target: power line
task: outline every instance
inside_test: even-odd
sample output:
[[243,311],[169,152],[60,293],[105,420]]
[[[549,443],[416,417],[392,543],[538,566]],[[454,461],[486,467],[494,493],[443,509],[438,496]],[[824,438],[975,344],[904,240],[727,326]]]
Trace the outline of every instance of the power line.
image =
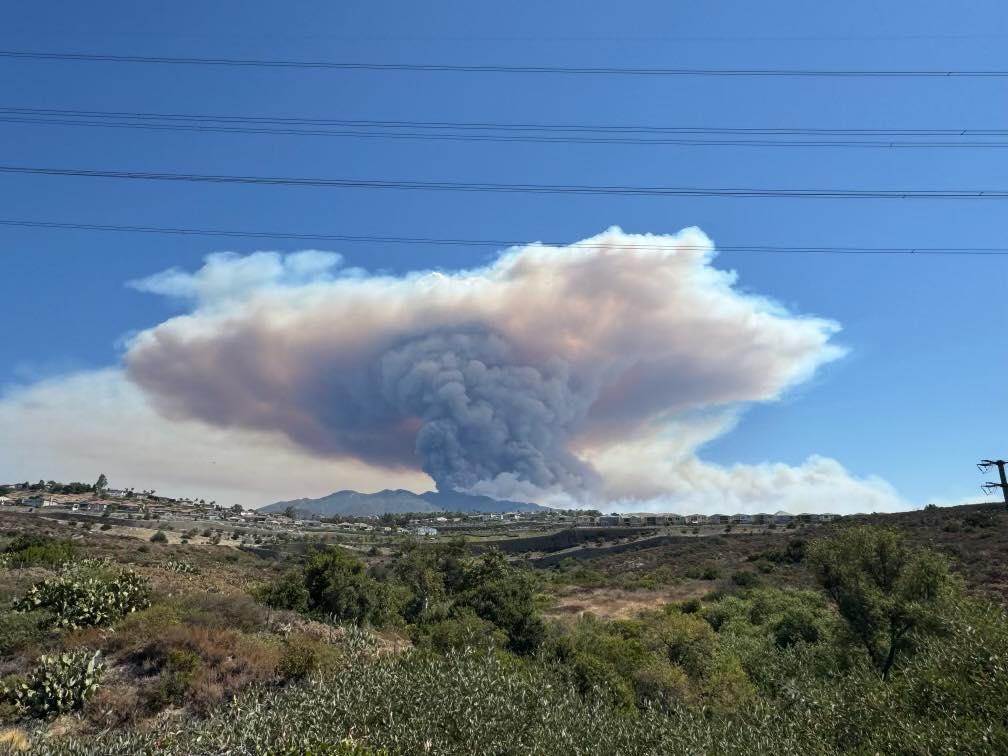
[[[308,241],[418,245],[489,247],[500,249],[537,244],[557,247],[570,245],[570,242],[533,242],[514,240],[470,239],[368,235],[329,234],[260,230],[233,230],[102,224],[16,219],[0,219],[0,226],[58,230],[245,238],[284,239]],[[1008,255],[1008,248],[986,247],[854,247],[829,246],[718,245],[715,251],[762,254],[836,254],[859,255],[975,255],[1001,256]],[[576,242],[575,246],[584,249],[604,249],[610,245]],[[632,245],[639,249],[665,249],[667,245],[636,243]],[[677,249],[703,251],[708,247],[691,247],[687,245],[677,245]]]
[[686,197],[885,199],[1008,199],[1008,190],[942,189],[801,189],[779,188],[722,188],[598,185],[519,184],[444,181],[248,176],[41,167],[0,165],[0,173],[47,176],[102,178],[150,181],[341,188],[431,191],[633,196]]
[[[839,130],[817,129],[745,129],[661,128],[545,126],[535,127],[512,124],[441,124],[426,122],[388,122],[344,121],[345,126],[332,128],[314,126],[309,120],[197,116],[107,113],[85,114],[78,111],[54,111],[9,108],[0,108],[0,123],[49,125],[241,134],[454,141],[685,146],[888,148],[1008,147],[1008,141],[964,140],[964,136],[1008,135],[1007,130]],[[936,141],[897,139],[897,136],[925,137],[948,136],[953,138]],[[839,134],[860,138],[828,139],[823,137]],[[885,139],[864,138],[879,135]]]
[[999,136],[1008,135],[1008,129],[944,128],[902,128],[894,129],[872,128],[770,127],[719,127],[697,126],[621,125],[596,125],[579,123],[475,122],[315,118],[251,115],[227,115],[164,113],[129,111],[102,111],[1,106],[0,113],[120,119],[143,119],[335,126],[393,128],[500,130],[623,132],[698,134],[830,135],[905,136]]
[[958,70],[942,69],[920,70],[899,69],[881,70],[781,69],[731,69],[588,66],[529,66],[505,65],[354,62],[153,56],[7,50],[0,50],[0,58],[86,62],[247,67],[438,73],[450,72],[463,73],[652,76],[734,77],[821,77],[846,78],[1006,78],[1008,74],[1006,70]]

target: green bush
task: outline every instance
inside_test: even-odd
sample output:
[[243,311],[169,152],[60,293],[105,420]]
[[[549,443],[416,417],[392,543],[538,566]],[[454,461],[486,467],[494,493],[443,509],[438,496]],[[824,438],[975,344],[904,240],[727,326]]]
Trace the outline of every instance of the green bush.
[[25,567],[37,565],[56,567],[72,560],[75,555],[74,545],[69,540],[52,538],[47,536],[19,534],[5,548],[2,555],[4,564],[13,567]]
[[15,602],[14,608],[18,611],[49,610],[53,616],[53,625],[57,627],[76,628],[111,623],[134,611],[148,606],[150,593],[149,584],[145,578],[129,570],[123,570],[117,574],[109,576],[82,577],[72,574],[64,574],[39,582],[32,586],[22,598]]
[[163,530],[159,530],[150,537],[150,542],[155,543],[167,543],[167,536]]
[[733,583],[743,588],[753,588],[759,584],[759,578],[755,573],[745,570],[738,570],[733,573],[731,577]]
[[255,588],[252,592],[257,599],[267,606],[277,609],[287,609],[304,612],[309,611],[309,595],[301,572],[294,570],[287,572],[278,578]]
[[153,703],[159,708],[169,704],[179,704],[184,700],[189,688],[201,665],[200,656],[190,649],[178,648],[168,651],[164,664],[161,670],[159,682],[153,694]]
[[317,668],[319,661],[317,652],[311,644],[294,639],[286,642],[277,666],[277,673],[280,678],[287,681],[302,680]]
[[26,613],[3,611],[0,615],[0,657],[5,657],[18,649],[44,642],[51,634],[49,629],[52,625],[52,617],[50,613],[45,611]]
[[41,718],[48,718],[79,709],[98,687],[104,669],[99,653],[86,650],[78,650],[51,656],[41,656],[36,665],[26,677],[13,683],[5,682],[0,690],[0,697],[13,704],[29,715]]
[[421,647],[429,648],[443,653],[453,649],[474,648],[504,648],[508,641],[507,635],[492,623],[477,616],[472,610],[461,609],[454,615],[442,620],[415,625],[411,634],[414,643]]
[[685,671],[680,667],[657,660],[634,672],[633,677],[633,685],[640,706],[651,705],[666,709],[671,709],[687,702],[690,697],[690,681]]
[[545,637],[545,626],[536,613],[534,579],[528,571],[511,566],[499,552],[489,552],[473,565],[464,568],[458,578],[458,590],[454,597],[455,606],[469,608],[478,616],[502,629],[508,636],[510,649],[518,654],[532,654],[541,644]]

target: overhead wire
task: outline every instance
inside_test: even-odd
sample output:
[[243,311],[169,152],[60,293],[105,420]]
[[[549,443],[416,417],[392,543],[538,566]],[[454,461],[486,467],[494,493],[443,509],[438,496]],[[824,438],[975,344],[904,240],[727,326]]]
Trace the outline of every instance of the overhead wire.
[[354,71],[395,71],[400,72],[590,75],[641,76],[743,77],[915,78],[1007,78],[1008,70],[952,69],[895,69],[739,68],[647,67],[521,65],[481,64],[300,60],[244,58],[160,56],[18,50],[0,50],[0,58],[58,61],[145,64],[314,69]]
[[650,127],[446,122],[343,120],[112,112],[0,107],[0,123],[219,133],[453,141],[644,145],[872,148],[1008,147],[1008,141],[993,141],[991,137],[1008,136],[1008,129],[878,129]]
[[[362,235],[261,230],[242,230],[85,223],[64,221],[0,218],[0,226],[56,230],[242,238],[285,239],[299,241],[312,241],[381,244],[486,247],[504,249],[539,245],[553,247],[572,246],[582,249],[606,249],[613,245],[600,242],[527,241],[492,239],[443,238],[415,236]],[[803,246],[792,246],[745,244],[701,246],[674,244],[674,248],[685,251],[712,251],[760,254],[922,255],[1008,255],[1008,248],[988,247],[871,247],[811,245]],[[637,249],[667,249],[670,245],[635,241],[630,245]]]
[[0,165],[0,173],[25,175],[119,179],[119,180],[221,184],[298,186],[305,187],[468,192],[522,193],[539,194],[679,197],[735,197],[867,199],[1008,199],[1008,190],[998,189],[841,189],[726,187],[682,187],[660,186],[546,184],[534,183],[516,184],[431,180],[327,178],[182,173],[8,165]]

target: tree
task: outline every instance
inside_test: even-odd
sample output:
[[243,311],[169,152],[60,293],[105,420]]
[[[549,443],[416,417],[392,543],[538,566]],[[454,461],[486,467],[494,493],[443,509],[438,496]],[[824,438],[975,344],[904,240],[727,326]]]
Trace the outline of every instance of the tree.
[[297,510],[292,504],[286,507],[284,512],[285,516],[292,520],[297,520]]
[[850,529],[831,539],[818,540],[808,546],[806,558],[819,581],[836,606],[852,637],[865,648],[873,665],[883,680],[887,678],[898,656],[911,647],[915,636],[939,632],[942,626],[941,617],[951,598],[958,594],[960,585],[943,556],[929,549],[911,547],[897,530],[883,528],[860,527]]
[[460,578],[459,591],[455,599],[455,607],[468,607],[479,617],[496,625],[508,634],[510,651],[525,655],[533,653],[543,641],[545,634],[544,624],[536,613],[534,580],[530,573],[511,566],[500,552],[490,551],[474,564],[465,568]]
[[311,556],[304,567],[303,584],[307,594],[307,605],[309,609],[334,618],[338,621],[351,622],[355,624],[381,626],[395,619],[398,614],[397,600],[387,583],[380,582],[369,575],[364,564],[338,547],[332,547]]
[[98,478],[94,486],[95,493],[101,494],[108,485],[108,481],[106,475],[103,473],[101,473]]

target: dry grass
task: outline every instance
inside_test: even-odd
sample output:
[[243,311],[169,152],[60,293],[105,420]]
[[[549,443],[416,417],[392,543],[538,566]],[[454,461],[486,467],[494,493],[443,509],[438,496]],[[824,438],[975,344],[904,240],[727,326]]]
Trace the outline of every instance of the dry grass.
[[710,583],[705,581],[684,581],[666,589],[653,591],[647,590],[632,591],[616,588],[581,589],[559,596],[554,605],[545,610],[544,615],[554,617],[578,616],[589,613],[601,619],[627,619],[665,604],[701,597],[711,589]]

